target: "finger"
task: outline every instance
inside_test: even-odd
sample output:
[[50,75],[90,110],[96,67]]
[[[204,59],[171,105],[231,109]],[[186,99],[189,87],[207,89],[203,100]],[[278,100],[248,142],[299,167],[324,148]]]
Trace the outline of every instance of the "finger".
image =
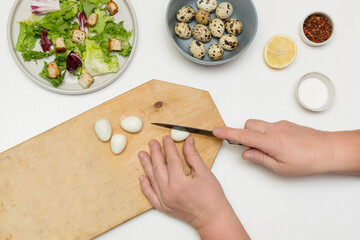
[[159,142],[155,140],[151,140],[149,143],[151,159],[152,163],[152,169],[154,177],[160,189],[160,190],[166,186],[168,182],[168,172],[164,157],[162,153],[160,144]]
[[248,149],[242,154],[243,159],[248,160],[261,165],[275,172],[279,172],[283,163],[280,162],[276,160],[272,157],[265,153],[259,150],[255,149]]
[[239,143],[244,145],[250,147],[256,148],[265,152],[270,152],[274,147],[274,140],[264,134],[246,129],[239,129],[224,127],[216,127],[218,128],[214,128],[213,133],[215,136],[221,139],[225,139]]
[[152,187],[157,195],[160,196],[160,190],[156,182],[153,172],[153,168],[151,158],[149,154],[147,152],[141,151],[139,154],[140,162],[143,168],[145,173],[150,181]]
[[188,163],[195,172],[199,172],[200,173],[206,169],[206,170],[210,170],[208,168],[202,159],[195,146],[195,143],[193,137],[190,136],[185,142],[183,148],[185,157]]
[[265,133],[270,126],[272,124],[261,120],[251,119],[250,119],[246,121],[245,124],[244,128],[250,130],[255,131],[261,133]]
[[169,176],[170,179],[173,175],[175,177],[180,175],[184,176],[185,171],[184,170],[184,165],[182,160],[179,154],[175,144],[171,137],[169,136],[164,136],[163,138],[163,142],[166,155],[167,164]]
[[141,189],[143,193],[148,200],[152,205],[154,207],[159,210],[161,210],[161,205],[158,196],[154,190],[148,177],[144,176],[140,176],[140,183]]

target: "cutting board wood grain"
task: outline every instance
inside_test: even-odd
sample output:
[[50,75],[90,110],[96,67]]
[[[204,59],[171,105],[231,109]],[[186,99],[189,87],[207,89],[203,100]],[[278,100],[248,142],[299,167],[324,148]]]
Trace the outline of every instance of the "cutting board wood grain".
[[[149,151],[148,142],[153,138],[161,142],[162,136],[169,134],[171,130],[151,125],[151,121],[185,125],[211,130],[215,126],[224,126],[224,123],[208,92],[188,87],[156,80],[152,80],[140,86],[91,109],[0,154],[0,240],[24,240],[91,239],[152,208],[141,192],[138,178],[144,173],[137,156],[140,150]],[[128,143],[123,153],[119,155],[112,154],[109,143],[99,141],[94,131],[94,122],[104,117],[109,120],[115,133],[122,133],[126,135]],[[211,167],[223,141],[213,138],[193,134],[196,146],[207,166]],[[143,120],[143,129],[137,134],[126,133],[120,126],[120,119],[134,114]],[[177,143],[177,147],[181,151],[183,143]]]

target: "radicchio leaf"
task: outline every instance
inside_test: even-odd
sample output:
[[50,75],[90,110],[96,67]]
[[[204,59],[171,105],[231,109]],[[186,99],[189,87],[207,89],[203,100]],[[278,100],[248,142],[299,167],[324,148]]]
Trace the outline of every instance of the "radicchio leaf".
[[84,11],[83,11],[78,15],[79,21],[79,30],[81,30],[87,32],[87,27],[85,25],[87,21],[87,19],[86,15]]
[[49,52],[51,47],[53,44],[53,43],[48,37],[47,39],[47,34],[48,30],[46,28],[41,34],[41,46],[43,50],[43,52]]
[[82,66],[83,64],[83,62],[80,56],[74,52],[72,51],[67,57],[67,61],[66,59],[67,65],[67,70],[71,73],[73,73],[77,68]]
[[48,12],[52,12],[60,10],[60,4],[59,0],[31,0],[30,4],[31,6],[32,13],[37,14],[44,14]]

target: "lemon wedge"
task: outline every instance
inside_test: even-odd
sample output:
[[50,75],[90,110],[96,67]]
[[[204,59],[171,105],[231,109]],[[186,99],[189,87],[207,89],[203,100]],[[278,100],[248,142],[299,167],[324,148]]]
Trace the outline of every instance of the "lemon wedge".
[[292,63],[295,58],[297,54],[297,47],[296,43],[293,39],[286,35],[282,34],[274,36],[267,42],[264,52],[264,57],[265,61],[270,67],[278,69],[284,68],[288,66]]

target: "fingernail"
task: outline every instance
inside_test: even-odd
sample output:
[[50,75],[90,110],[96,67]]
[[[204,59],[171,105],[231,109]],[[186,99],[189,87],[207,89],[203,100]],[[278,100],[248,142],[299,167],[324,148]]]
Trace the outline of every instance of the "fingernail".
[[151,146],[155,143],[154,142],[152,139],[149,143],[149,146]]
[[213,130],[213,132],[218,134],[219,132],[220,134],[221,128],[219,127],[215,127]]
[[144,181],[144,177],[142,176],[139,177],[140,182],[143,182]]
[[194,146],[194,138],[190,136],[189,139],[189,141],[190,145]]
[[243,155],[245,156],[243,158],[246,160],[253,160],[254,159],[254,155],[252,153],[248,153]]
[[139,154],[139,158],[142,160],[144,158],[144,154],[140,152]]

